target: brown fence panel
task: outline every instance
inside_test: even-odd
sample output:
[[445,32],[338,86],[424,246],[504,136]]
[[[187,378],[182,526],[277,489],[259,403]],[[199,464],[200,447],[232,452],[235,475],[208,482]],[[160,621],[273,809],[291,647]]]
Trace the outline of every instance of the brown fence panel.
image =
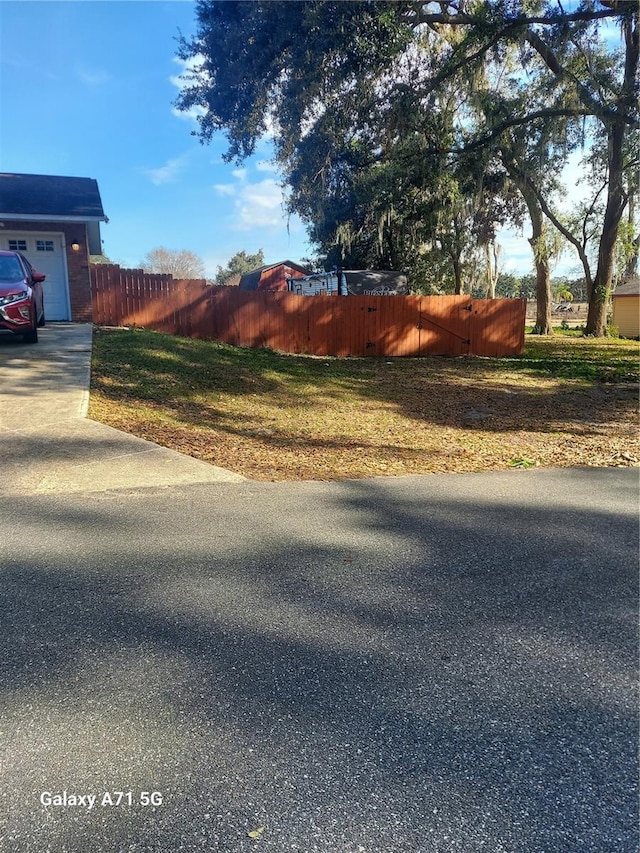
[[121,271],[121,287],[119,291],[114,289],[114,293],[116,293],[118,298],[120,315],[124,324],[133,325],[135,320],[135,316],[132,310],[130,296],[131,285],[132,279],[135,273],[134,269],[125,269]]
[[91,266],[92,296],[92,315],[94,322],[100,322],[104,323],[107,315],[105,277],[99,265]]
[[172,292],[172,300],[174,312],[175,334],[181,336],[186,337],[190,337],[190,326],[188,317],[185,312],[185,304],[187,296],[185,291],[184,282],[177,280],[171,284]]
[[248,294],[240,291],[236,288],[227,288],[219,287],[212,295],[213,313],[212,324],[215,338],[230,345],[239,346],[243,345],[241,330],[238,322],[242,307]]
[[144,276],[143,283],[143,298],[145,302],[144,309],[140,315],[140,325],[146,327],[154,328],[162,322],[161,315],[166,309],[165,305],[163,309],[164,295],[168,287],[168,282],[164,282],[161,276]]
[[138,301],[136,291],[140,278],[143,274],[141,270],[135,269],[125,271],[124,313],[125,322],[130,325],[140,325],[137,315]]
[[380,355],[377,345],[377,336],[379,313],[379,302],[382,297],[356,296],[349,306],[349,324],[347,330],[351,332],[350,337],[350,343],[351,355],[358,356]]
[[304,328],[306,338],[302,352],[322,356],[335,355],[338,348],[336,340],[334,320],[337,306],[334,306],[334,297],[320,294],[313,296],[295,296],[296,304],[303,313],[305,321]]
[[243,345],[256,348],[266,347],[270,346],[271,328],[267,321],[266,312],[271,308],[275,308],[273,300],[269,298],[267,293],[257,293],[258,298],[254,300],[247,300],[243,305],[239,320],[240,327],[244,340]]
[[524,350],[525,333],[526,299],[498,299],[496,300],[474,300],[471,318],[471,351],[473,355],[496,357],[521,355]]
[[421,297],[413,296],[402,297],[388,296],[378,297],[379,303],[378,354],[396,357],[417,357],[420,353],[420,343]]
[[148,300],[145,312],[141,315],[139,324],[156,330],[169,332],[174,329],[172,297],[173,281],[171,276],[153,275],[148,275],[144,277],[146,294]]
[[210,311],[211,311],[210,321],[211,335],[213,339],[223,342],[227,342],[227,331],[229,311],[230,311],[229,300],[225,298],[225,291],[235,292],[237,288],[232,288],[212,287],[209,296]]
[[[291,295],[285,291],[260,294],[266,298],[260,302],[261,308],[260,337],[261,345],[279,351],[292,351],[295,329],[298,319],[297,312],[293,313],[289,307]],[[287,331],[291,326],[291,334]],[[282,350],[283,345],[286,349]]]
[[314,297],[294,296],[301,310],[306,314],[307,324],[306,344],[294,350],[318,355],[353,356],[419,355],[419,297],[355,296],[343,297],[319,295]]
[[173,281],[170,285],[170,291],[172,295],[174,334],[188,337],[188,319],[184,313],[186,295],[184,289],[183,283],[179,281]]
[[142,299],[139,291],[142,283],[143,274],[142,270],[131,270],[128,278],[127,299],[127,310],[128,316],[135,318],[135,325],[141,325],[139,318],[141,311]]
[[121,323],[128,323],[130,311],[129,310],[127,295],[128,287],[128,277],[132,271],[126,269],[120,271],[120,287],[116,281],[112,282],[112,286],[111,291],[117,307],[116,310]]
[[344,300],[345,304],[341,311],[341,322],[336,332],[336,340],[340,345],[340,354],[360,356],[384,355],[381,344],[380,329],[385,321],[381,319],[384,297],[376,296],[350,296]]
[[92,317],[94,322],[103,322],[102,318],[106,315],[104,308],[104,292],[102,278],[99,265],[91,266],[91,283],[92,305]]
[[148,327],[167,334],[177,334],[177,324],[175,318],[175,306],[173,281],[165,280],[161,277],[153,278],[149,277],[149,286],[152,294],[151,305],[151,312],[148,316]]
[[139,270],[125,270],[116,265],[91,265],[93,319],[97,324],[134,325],[143,326],[167,333],[221,341],[236,346],[265,347],[288,352],[343,356],[517,355],[524,350],[525,300],[473,300],[463,296],[408,297],[392,296],[298,296],[290,293],[246,292],[236,288],[212,287],[201,280],[176,281],[169,275],[151,275]]
[[318,297],[324,306],[325,312],[322,317],[322,323],[317,329],[325,334],[325,350],[327,354],[340,357],[346,357],[359,355],[362,349],[363,332],[362,325],[362,313],[357,304],[336,294],[323,294]]
[[170,283],[170,288],[172,295],[172,301],[174,309],[174,320],[177,334],[186,337],[200,337],[200,324],[202,319],[199,309],[200,301],[206,298],[206,284],[201,280],[175,280]]
[[101,323],[117,325],[121,322],[118,296],[120,288],[120,268],[112,265],[92,265],[91,270],[94,309]]
[[[120,271],[111,270],[108,278],[106,295],[107,299],[106,304],[108,315],[113,323],[117,325],[121,324],[122,320],[122,308],[120,298],[120,289],[121,283],[119,277]],[[116,277],[117,272],[118,278]]]
[[262,310],[262,326],[264,330],[264,345],[277,351],[294,352],[303,352],[306,323],[298,302],[299,298],[293,294],[283,291],[284,292],[260,294],[266,298],[261,302]]
[[266,345],[275,350],[296,353],[305,353],[309,351],[309,324],[308,309],[311,307],[303,302],[303,297],[285,291],[281,292],[264,293],[264,322],[269,330]]
[[420,355],[463,355],[470,353],[471,298],[463,296],[428,296],[421,299],[420,310]]
[[211,319],[212,311],[212,303],[210,297],[212,288],[208,286],[203,282],[193,282],[193,291],[190,306],[190,337],[205,340],[213,340]]
[[135,325],[154,328],[161,324],[161,318],[162,304],[159,299],[159,296],[162,292],[162,283],[160,279],[149,275],[142,277],[140,292],[140,298],[141,302],[140,309],[135,319]]

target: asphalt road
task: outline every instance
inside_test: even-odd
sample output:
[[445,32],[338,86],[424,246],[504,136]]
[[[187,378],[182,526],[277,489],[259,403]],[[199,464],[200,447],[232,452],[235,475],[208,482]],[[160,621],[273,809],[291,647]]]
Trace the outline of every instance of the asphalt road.
[[637,852],[638,471],[592,469],[414,477],[325,484],[230,483],[0,498],[1,566],[0,850],[21,853],[228,851],[324,853],[407,853],[413,851],[516,853],[633,853]]

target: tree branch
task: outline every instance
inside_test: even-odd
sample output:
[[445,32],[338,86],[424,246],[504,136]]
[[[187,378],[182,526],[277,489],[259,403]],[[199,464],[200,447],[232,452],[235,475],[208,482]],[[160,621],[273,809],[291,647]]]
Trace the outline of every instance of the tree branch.
[[528,184],[535,195],[544,213],[554,226],[576,250],[581,261],[585,275],[588,293],[592,293],[593,279],[589,262],[584,247],[580,242],[559,219],[551,209],[539,189],[529,179]]
[[578,96],[591,115],[616,121],[621,121],[632,127],[640,127],[640,122],[637,117],[632,116],[615,109],[606,108],[595,99],[586,86],[577,79],[564,68],[551,48],[534,31],[529,29],[525,36],[526,40],[539,55],[547,66],[556,77],[570,81],[576,88]]
[[538,119],[546,119],[556,117],[586,117],[592,115],[590,111],[583,109],[557,108],[549,108],[506,120],[495,127],[488,133],[460,148],[440,149],[442,153],[461,154],[468,153],[483,147],[493,140],[499,137],[502,133],[510,128],[528,124]]
[[[404,21],[411,26],[415,26],[423,24],[431,25],[468,26],[486,25],[487,21],[482,17],[461,12],[450,14],[446,12],[435,13],[424,9],[424,2],[411,2],[407,11],[401,16]],[[513,28],[528,27],[534,25],[552,25],[568,22],[585,22],[599,20],[619,16],[620,12],[615,8],[600,10],[585,10],[568,14],[564,13],[550,15],[534,16],[520,15],[505,21],[506,27]]]
[[[480,59],[514,29],[523,29],[524,38],[556,77],[569,81],[576,88],[579,98],[589,111],[586,115],[592,115],[608,120],[621,121],[634,128],[640,127],[640,120],[633,114],[634,98],[620,99],[619,104],[629,108],[629,112],[608,107],[598,101],[581,81],[567,71],[549,45],[531,28],[532,24],[591,20],[619,15],[619,11],[612,9],[595,13],[578,13],[552,16],[544,18],[521,16],[507,21],[492,34],[488,41],[473,52],[458,59],[453,58],[465,49],[465,40],[454,49],[450,64],[446,63],[429,84],[427,92],[435,90],[447,79],[453,76],[464,67]],[[424,13],[432,22],[439,18],[444,18],[439,22],[457,26],[478,26],[487,22],[478,17],[463,14],[452,17],[445,14]],[[637,33],[635,46],[637,51]]]

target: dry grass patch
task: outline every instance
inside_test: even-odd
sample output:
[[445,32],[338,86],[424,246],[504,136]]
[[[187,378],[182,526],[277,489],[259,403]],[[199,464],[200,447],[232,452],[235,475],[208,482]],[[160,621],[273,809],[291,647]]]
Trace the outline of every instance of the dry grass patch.
[[486,471],[510,467],[595,465],[602,466],[637,465],[640,459],[637,383],[638,342],[559,337],[547,340],[528,336],[525,355],[518,359],[339,359],[284,355],[162,335],[140,330],[95,330],[89,417],[252,478],[262,480],[335,479],[415,473]]

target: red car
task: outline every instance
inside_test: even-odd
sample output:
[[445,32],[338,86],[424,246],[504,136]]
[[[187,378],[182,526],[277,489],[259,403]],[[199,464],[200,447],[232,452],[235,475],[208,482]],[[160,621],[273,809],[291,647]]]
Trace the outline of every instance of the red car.
[[23,336],[24,343],[38,343],[38,327],[44,326],[45,320],[42,283],[47,276],[37,272],[23,255],[15,251],[0,251],[0,330],[4,329]]

